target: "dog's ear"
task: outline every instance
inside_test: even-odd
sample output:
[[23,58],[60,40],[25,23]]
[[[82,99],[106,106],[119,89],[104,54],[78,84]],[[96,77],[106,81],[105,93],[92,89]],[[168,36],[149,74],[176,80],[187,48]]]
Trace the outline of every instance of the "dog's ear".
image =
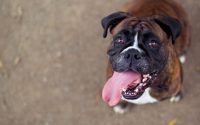
[[165,31],[169,38],[170,36],[172,40],[173,45],[174,44],[176,39],[180,34],[182,29],[181,24],[177,19],[167,16],[159,16],[155,18],[154,17],[154,21]]
[[104,30],[103,37],[106,38],[107,34],[107,33],[110,27],[110,31],[119,23],[126,18],[129,17],[129,14],[124,12],[116,12],[114,13],[113,13],[103,18],[101,21],[102,26]]

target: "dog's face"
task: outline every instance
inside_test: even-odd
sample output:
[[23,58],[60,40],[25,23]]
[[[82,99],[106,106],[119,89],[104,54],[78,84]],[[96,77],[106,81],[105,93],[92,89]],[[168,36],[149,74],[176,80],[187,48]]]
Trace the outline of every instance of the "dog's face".
[[124,27],[120,29],[120,31],[115,34],[114,33],[113,41],[112,41],[110,49],[108,51],[108,55],[110,56],[110,60],[114,70],[118,72],[121,72],[131,70],[139,72],[142,74],[149,74],[157,71],[162,69],[164,64],[166,60],[167,54],[162,41],[163,40],[163,36],[158,36],[154,30],[151,26],[151,22],[144,21],[138,22],[134,22],[135,20],[131,23],[135,23],[132,25],[129,24]]
[[[108,53],[113,70],[119,72],[132,71],[137,72],[141,74],[141,76],[147,76],[145,75],[151,76],[151,80],[147,81],[149,82],[148,86],[145,86],[143,89],[147,88],[149,85],[162,70],[165,66],[168,59],[169,51],[173,46],[175,39],[179,35],[181,30],[181,26],[179,22],[175,19],[170,17],[156,16],[155,17],[139,19],[128,14],[123,12],[118,12],[110,15],[106,17],[102,20],[102,24],[104,28],[104,37],[106,37],[108,28],[110,29],[113,39],[109,48]],[[128,99],[135,98],[129,96]]]

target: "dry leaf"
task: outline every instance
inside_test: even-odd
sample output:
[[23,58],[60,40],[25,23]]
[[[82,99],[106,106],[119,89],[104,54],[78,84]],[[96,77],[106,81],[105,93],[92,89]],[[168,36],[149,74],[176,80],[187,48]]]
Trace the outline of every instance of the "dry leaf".
[[3,68],[3,63],[0,59],[0,68]]
[[168,124],[169,125],[176,125],[177,120],[175,119],[171,120]]
[[16,65],[20,63],[19,62],[21,61],[21,58],[20,57],[16,57],[14,61],[15,66]]
[[200,73],[200,66],[197,66],[196,69],[196,71]]
[[96,97],[96,103],[98,104],[99,103],[101,98],[99,94],[97,94]]

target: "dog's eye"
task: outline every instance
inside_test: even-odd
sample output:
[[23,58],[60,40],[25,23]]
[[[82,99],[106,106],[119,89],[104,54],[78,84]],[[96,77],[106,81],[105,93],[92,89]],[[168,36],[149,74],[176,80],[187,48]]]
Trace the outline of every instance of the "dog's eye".
[[125,40],[121,37],[119,37],[115,39],[115,43],[120,44],[124,44],[125,42]]
[[154,49],[158,48],[159,44],[155,41],[157,40],[151,40],[148,44],[149,47]]

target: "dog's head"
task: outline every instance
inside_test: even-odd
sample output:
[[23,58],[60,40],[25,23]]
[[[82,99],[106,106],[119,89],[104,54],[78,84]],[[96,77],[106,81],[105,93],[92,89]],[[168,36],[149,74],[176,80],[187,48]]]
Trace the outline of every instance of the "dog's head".
[[[165,66],[168,59],[169,52],[170,52],[176,39],[179,35],[181,31],[181,26],[180,22],[176,19],[171,17],[165,16],[158,16],[141,18],[137,18],[127,13],[123,12],[116,12],[102,19],[102,24],[104,31],[103,37],[105,38],[109,30],[113,36],[113,40],[109,48],[108,53],[113,70],[117,72],[130,72],[130,71],[138,73],[141,75],[141,82],[145,83],[146,85],[143,84],[144,88],[138,88],[139,92],[135,93],[135,96],[131,95],[136,89],[136,87],[127,89],[123,92],[123,96],[128,99],[132,99],[137,98],[142,94],[144,90],[149,84],[157,75]],[[149,83],[145,82],[148,81]]]

